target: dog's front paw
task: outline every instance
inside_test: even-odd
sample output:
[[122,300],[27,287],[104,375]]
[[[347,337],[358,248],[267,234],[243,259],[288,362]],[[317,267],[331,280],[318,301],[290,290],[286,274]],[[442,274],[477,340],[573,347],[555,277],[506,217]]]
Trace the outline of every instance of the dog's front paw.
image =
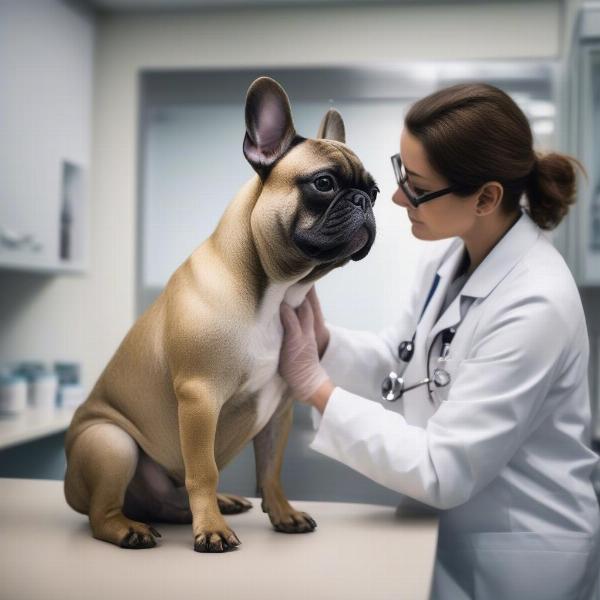
[[313,531],[317,526],[315,520],[307,513],[294,510],[290,507],[289,511],[283,512],[276,515],[269,513],[269,517],[276,531],[287,533],[303,533]]
[[198,552],[224,552],[233,549],[241,543],[239,539],[231,529],[227,528],[217,531],[205,531],[195,536],[194,550]]

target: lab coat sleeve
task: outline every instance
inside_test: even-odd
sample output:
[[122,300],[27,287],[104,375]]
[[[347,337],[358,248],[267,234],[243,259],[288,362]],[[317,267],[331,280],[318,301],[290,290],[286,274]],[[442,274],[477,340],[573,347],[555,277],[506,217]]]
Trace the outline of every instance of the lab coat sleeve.
[[432,268],[426,268],[432,257],[425,254],[420,257],[408,302],[398,308],[398,316],[393,323],[377,332],[356,330],[333,325],[327,320],[326,325],[330,333],[329,343],[320,361],[334,384],[359,395],[374,399],[380,399],[382,379],[393,369],[400,375],[406,365],[398,360],[398,346],[402,340],[411,339],[417,324],[419,312],[422,304],[425,300],[422,279],[426,279],[428,286]]
[[401,340],[412,337],[414,322],[410,311],[405,309],[394,324],[377,333],[373,332],[348,329],[327,323],[330,334],[330,339],[326,350],[321,360],[321,364],[335,385],[339,385],[352,392],[373,399],[380,398],[381,381],[392,370],[398,371],[401,366],[397,357],[398,347]]
[[[330,333],[330,340],[320,362],[334,384],[358,395],[373,400],[379,399],[381,394],[381,384],[384,377],[393,369],[400,375],[403,370],[403,364],[397,359],[397,349],[400,341],[412,336],[414,324],[410,308],[405,308],[397,322],[377,333],[368,331],[352,330],[326,323]],[[310,411],[314,430],[318,428],[322,416],[314,406]]]
[[508,308],[485,316],[480,323],[482,330],[475,338],[469,355],[463,359],[454,372],[455,380],[446,400],[429,420],[425,428],[408,425],[402,415],[341,388],[335,388],[327,404],[311,448],[343,463],[384,486],[438,508],[447,509],[464,503],[494,478],[509,461],[529,432],[532,421],[546,398],[572,340],[558,312],[543,297],[527,301],[516,301]]

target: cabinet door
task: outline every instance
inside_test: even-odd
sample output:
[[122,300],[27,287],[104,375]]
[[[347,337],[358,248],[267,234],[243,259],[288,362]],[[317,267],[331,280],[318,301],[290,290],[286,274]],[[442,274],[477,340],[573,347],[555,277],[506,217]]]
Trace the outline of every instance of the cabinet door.
[[6,136],[0,146],[0,265],[16,267],[51,267],[56,264],[58,235],[58,196],[60,174],[59,166],[44,156],[44,152],[32,150],[27,152],[27,161],[20,152],[10,153],[10,144],[6,144],[7,139],[13,140],[20,138],[16,123],[11,123],[8,128],[13,128],[12,135]]
[[581,113],[580,130],[582,134],[581,139],[583,143],[582,156],[590,180],[583,183],[579,199],[582,201],[583,219],[581,219],[581,262],[583,269],[583,281],[589,285],[600,285],[600,43],[583,47],[581,99]]
[[[82,180],[71,176],[73,169],[64,165],[85,167],[88,162],[92,79],[94,22],[92,16],[61,2],[23,2],[19,0],[0,1],[0,267],[54,272],[71,267],[83,260],[83,215],[82,185],[64,185]],[[66,194],[73,205],[71,214],[65,213],[63,231],[69,231],[69,237],[63,233],[63,253],[60,246],[61,208]],[[77,253],[66,253],[72,246],[76,246]]]

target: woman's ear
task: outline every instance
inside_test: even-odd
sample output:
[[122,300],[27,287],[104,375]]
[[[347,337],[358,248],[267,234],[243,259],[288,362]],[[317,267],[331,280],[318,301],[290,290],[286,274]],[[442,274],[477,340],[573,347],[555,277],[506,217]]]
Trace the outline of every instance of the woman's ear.
[[478,197],[475,209],[478,216],[484,216],[490,214],[500,207],[503,195],[503,186],[499,182],[493,181],[487,183],[482,187]]

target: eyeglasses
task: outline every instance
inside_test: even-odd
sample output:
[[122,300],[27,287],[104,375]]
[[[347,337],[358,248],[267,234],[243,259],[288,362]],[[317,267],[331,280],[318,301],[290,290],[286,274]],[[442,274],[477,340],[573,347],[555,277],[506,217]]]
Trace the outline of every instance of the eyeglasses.
[[416,208],[420,205],[426,202],[434,199],[446,194],[458,190],[457,186],[452,185],[441,190],[431,192],[427,192],[422,194],[417,194],[410,186],[405,168],[398,153],[390,157],[398,185],[402,190],[408,199],[412,206]]

